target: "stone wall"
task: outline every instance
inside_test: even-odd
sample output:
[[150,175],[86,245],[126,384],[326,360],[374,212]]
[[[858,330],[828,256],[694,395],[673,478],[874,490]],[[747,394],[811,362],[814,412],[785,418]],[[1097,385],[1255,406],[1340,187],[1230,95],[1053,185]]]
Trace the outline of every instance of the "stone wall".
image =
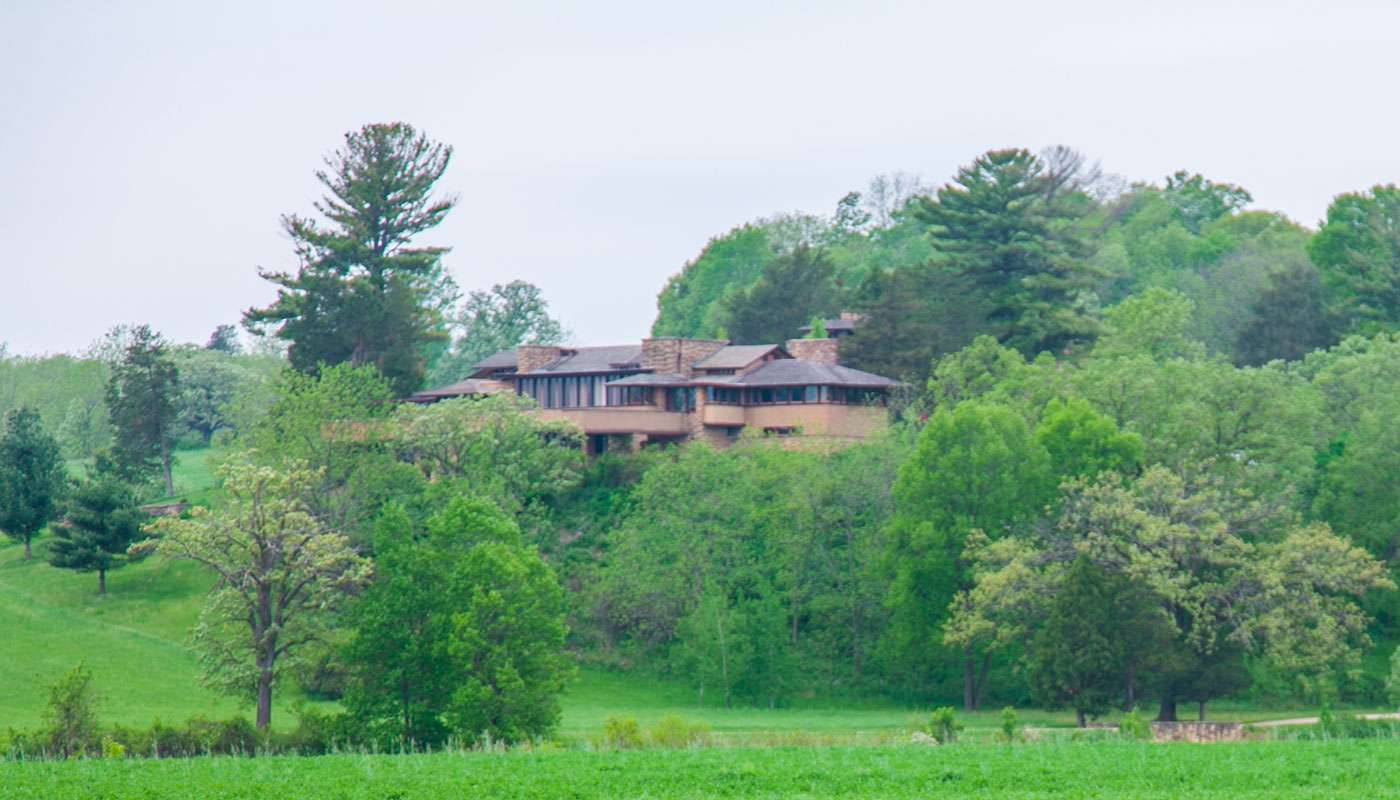
[[516,348],[517,366],[517,374],[522,374],[534,371],[559,357],[562,353],[562,348],[556,346],[540,345],[520,345]]
[[834,338],[825,338],[821,339],[794,339],[786,341],[785,348],[794,358],[820,364],[833,366],[839,364],[838,340]]
[[663,337],[643,340],[641,366],[652,370],[653,374],[671,374],[689,378],[694,374],[693,365],[729,344],[726,340],[695,339],[672,337]]
[[1236,722],[1152,722],[1150,725],[1156,741],[1191,742],[1200,743],[1241,741],[1242,736],[1242,723]]

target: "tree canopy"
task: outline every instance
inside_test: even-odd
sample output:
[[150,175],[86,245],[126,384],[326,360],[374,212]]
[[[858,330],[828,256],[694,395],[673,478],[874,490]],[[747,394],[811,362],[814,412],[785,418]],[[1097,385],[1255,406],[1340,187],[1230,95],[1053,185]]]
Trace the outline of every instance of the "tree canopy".
[[262,276],[279,287],[277,300],[266,309],[249,309],[243,322],[257,332],[271,333],[289,343],[288,358],[296,369],[315,374],[324,364],[372,365],[380,371],[400,397],[419,389],[425,376],[426,346],[443,338],[441,310],[455,298],[455,288],[440,262],[448,247],[413,245],[414,238],[438,225],[457,200],[433,194],[452,156],[452,147],[434,142],[406,123],[368,125],[346,134],[343,148],[328,156],[316,177],[328,192],[314,205],[324,222],[292,214],[283,217],[283,227],[294,243],[299,264],[296,272],[262,271]]

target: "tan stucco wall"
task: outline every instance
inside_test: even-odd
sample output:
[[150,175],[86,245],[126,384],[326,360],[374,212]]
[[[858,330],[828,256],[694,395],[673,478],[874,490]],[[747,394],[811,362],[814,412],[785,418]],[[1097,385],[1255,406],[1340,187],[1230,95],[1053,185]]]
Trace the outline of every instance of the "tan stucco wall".
[[668,412],[649,407],[602,407],[596,408],[564,409],[545,409],[538,412],[544,420],[568,419],[578,424],[589,434],[623,434],[628,433],[670,435],[683,435],[689,432],[687,415],[679,412]]
[[746,425],[758,431],[768,428],[800,428],[805,436],[830,436],[844,438],[863,438],[888,426],[888,414],[882,407],[829,404],[794,405],[782,405],[743,407]]

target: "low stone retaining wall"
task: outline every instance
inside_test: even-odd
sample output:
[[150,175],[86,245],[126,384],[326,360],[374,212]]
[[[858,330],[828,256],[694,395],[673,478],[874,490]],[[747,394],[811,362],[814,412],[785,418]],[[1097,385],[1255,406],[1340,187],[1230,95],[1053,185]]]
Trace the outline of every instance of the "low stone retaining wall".
[[1150,726],[1156,741],[1175,741],[1199,743],[1241,741],[1243,724],[1236,722],[1151,722]]

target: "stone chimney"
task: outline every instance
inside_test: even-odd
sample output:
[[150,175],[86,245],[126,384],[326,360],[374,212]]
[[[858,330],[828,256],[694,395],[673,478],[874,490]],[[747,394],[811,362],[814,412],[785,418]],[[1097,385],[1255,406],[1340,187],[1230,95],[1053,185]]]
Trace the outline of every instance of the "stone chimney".
[[786,342],[785,349],[796,359],[803,360],[814,363],[833,366],[839,364],[838,340],[834,338],[824,338],[822,339],[791,339]]
[[559,357],[564,350],[558,346],[542,345],[519,345],[516,349],[517,368],[515,373],[522,374],[534,371]]
[[688,378],[694,375],[693,365],[729,344],[725,340],[661,337],[643,340],[641,364],[643,368],[650,369],[653,374],[673,374]]

